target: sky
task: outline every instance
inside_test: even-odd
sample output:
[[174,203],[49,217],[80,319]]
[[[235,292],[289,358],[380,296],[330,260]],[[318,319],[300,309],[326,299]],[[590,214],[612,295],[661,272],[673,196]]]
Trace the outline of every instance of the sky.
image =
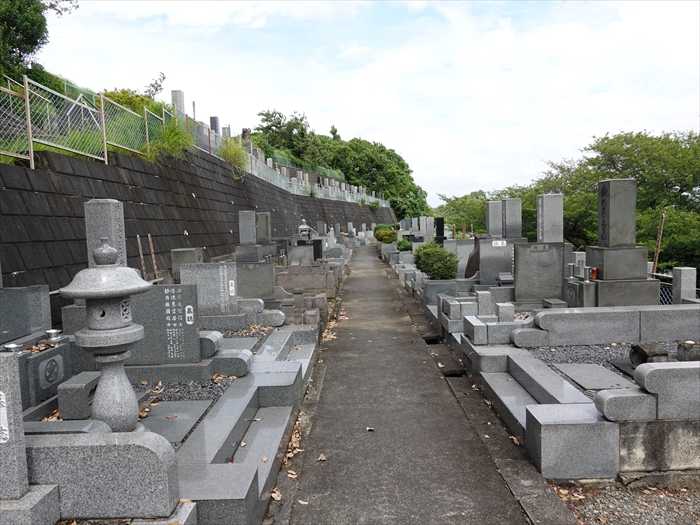
[[540,2],[521,0],[513,2],[365,2],[343,1],[325,2],[127,1],[79,1],[79,9],[63,17],[49,16],[49,43],[35,56],[47,69],[93,90],[128,87],[140,90],[162,71],[166,76],[162,98],[170,103],[170,90],[183,89],[189,114],[194,99],[199,121],[215,114],[235,131],[258,124],[257,112],[267,109],[305,113],[314,131],[327,134],[334,124],[343,138],[360,137],[393,148],[408,162],[417,183],[427,191],[430,205],[438,205],[440,194],[455,196],[481,189],[489,191],[534,180],[547,168],[547,162],[580,157],[593,137],[625,131],[700,130],[700,1]]

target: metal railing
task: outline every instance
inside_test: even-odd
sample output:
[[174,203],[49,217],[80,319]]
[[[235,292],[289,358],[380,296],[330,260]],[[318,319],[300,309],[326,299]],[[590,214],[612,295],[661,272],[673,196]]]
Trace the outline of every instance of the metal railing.
[[[102,94],[97,94],[64,81],[64,95],[24,76],[22,84],[4,75],[6,87],[0,85],[0,155],[28,160],[33,170],[35,146],[61,150],[89,157],[108,164],[109,160],[108,148],[117,148],[144,155],[151,143],[161,138],[166,124],[173,119],[192,135],[194,148],[222,160],[218,153],[225,139],[208,126],[184,114],[172,113],[164,109],[160,115],[144,107],[142,113],[135,112]],[[326,179],[327,185],[309,183],[309,175],[299,169],[295,170],[285,167],[271,166],[260,150],[251,146],[249,151],[250,173],[296,195],[306,195],[329,199],[388,207],[388,202],[369,194],[362,188]],[[289,177],[288,172],[297,176]]]
[[[674,304],[673,299],[673,275],[661,273],[650,273],[649,276],[660,281],[660,285],[659,300],[661,305],[667,305]],[[700,288],[695,288],[695,296],[700,299]]]

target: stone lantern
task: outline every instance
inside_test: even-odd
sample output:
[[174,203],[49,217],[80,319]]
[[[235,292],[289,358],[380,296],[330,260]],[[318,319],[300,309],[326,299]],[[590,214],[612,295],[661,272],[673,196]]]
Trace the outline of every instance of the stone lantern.
[[84,299],[86,303],[86,327],[75,333],[76,342],[80,347],[93,353],[97,362],[101,365],[101,373],[92,406],[92,417],[106,423],[113,432],[129,432],[139,428],[137,398],[124,370],[124,363],[130,356],[130,347],[144,337],[144,327],[132,322],[129,296],[147,291],[151,284],[143,280],[134,269],[118,264],[118,250],[109,245],[106,237],[102,237],[100,246],[93,250],[94,265],[79,272],[68,285],[59,291],[63,296],[75,299]]
[[311,240],[311,227],[307,224],[305,219],[301,218],[301,223],[298,227],[298,239]]

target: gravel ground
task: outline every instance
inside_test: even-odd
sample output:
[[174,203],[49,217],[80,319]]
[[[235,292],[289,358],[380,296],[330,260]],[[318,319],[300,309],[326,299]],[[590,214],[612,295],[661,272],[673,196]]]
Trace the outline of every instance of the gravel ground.
[[700,525],[700,490],[692,489],[666,490],[652,487],[632,489],[618,484],[598,488],[558,487],[556,492],[574,511],[580,525]]
[[[613,343],[609,345],[562,346],[548,347],[543,347],[529,350],[533,355],[543,361],[550,364],[563,363],[589,363],[601,365],[619,374],[619,370],[612,365],[609,361],[626,360],[631,344],[619,344]],[[661,343],[666,345],[672,361],[677,350],[675,343]]]
[[162,401],[201,400],[218,400],[227,388],[236,378],[233,376],[224,376],[220,374],[215,374],[210,381],[206,382],[172,383],[168,384],[152,385],[135,384],[134,387],[141,390],[146,388],[150,388],[150,395],[151,399],[157,398]]

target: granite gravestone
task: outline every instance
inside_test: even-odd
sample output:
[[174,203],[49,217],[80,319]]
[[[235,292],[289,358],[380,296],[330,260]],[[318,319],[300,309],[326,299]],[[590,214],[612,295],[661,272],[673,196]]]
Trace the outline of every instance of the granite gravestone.
[[563,296],[564,243],[514,243],[514,286],[515,300],[519,302],[540,302],[546,298],[559,298]]
[[17,354],[13,352],[0,352],[0,464],[2,468],[2,474],[0,478],[0,500],[7,499],[18,499],[24,496],[28,490],[28,475],[24,436],[23,421],[19,367]]
[[502,209],[503,205],[501,201],[488,201],[486,205],[486,226],[488,234],[493,237],[501,237],[503,232],[503,214]]
[[563,194],[542,194],[537,197],[537,243],[563,242]]
[[173,278],[177,283],[180,279],[179,269],[182,264],[191,263],[200,263],[204,262],[203,251],[201,247],[197,247],[193,248],[187,248],[171,249],[171,270]]
[[[119,201],[112,199],[93,199],[85,203],[85,222],[87,245],[88,265],[93,268],[96,264],[94,258],[94,251],[102,245],[101,239],[106,238],[109,245],[117,250],[118,255],[117,264],[121,266],[127,266],[126,237],[124,227],[124,221],[123,204]],[[88,221],[88,217],[94,218]]]
[[180,271],[182,284],[189,284],[196,285],[197,295],[197,303],[199,307],[200,315],[218,315],[235,314],[239,312],[237,297],[237,284],[238,278],[237,263],[231,262],[222,262],[218,263],[209,263],[187,264],[182,266]]
[[510,198],[502,200],[502,225],[503,229],[502,236],[507,239],[517,239],[522,238],[522,209],[521,200],[516,198]]
[[256,212],[256,242],[260,244],[266,244],[272,242],[272,220],[270,212]]
[[239,213],[239,244],[243,245],[250,244],[256,244],[256,232],[257,228],[256,223],[256,212],[252,210],[241,210]]

